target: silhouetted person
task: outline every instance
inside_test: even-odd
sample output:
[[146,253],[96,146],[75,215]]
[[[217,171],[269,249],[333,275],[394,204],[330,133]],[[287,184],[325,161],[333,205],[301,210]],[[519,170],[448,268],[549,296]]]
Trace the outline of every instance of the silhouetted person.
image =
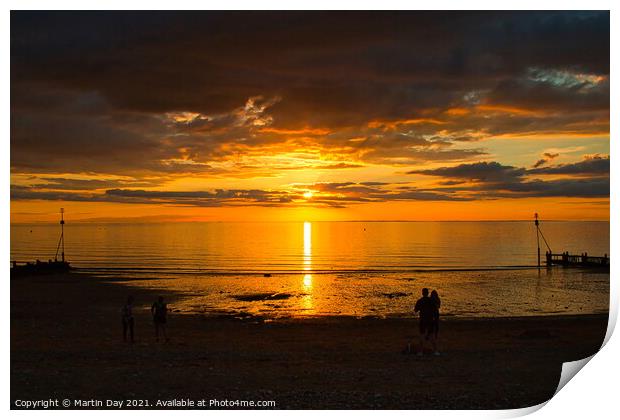
[[427,288],[422,288],[422,297],[415,303],[414,312],[419,313],[419,323],[420,341],[419,339],[420,348],[417,355],[422,355],[424,350],[424,341],[431,341],[434,353],[437,354],[436,343],[434,335],[434,326],[433,319],[435,310],[435,306],[429,295],[428,297],[429,292]]
[[152,304],[151,311],[153,318],[154,325],[155,327],[156,341],[160,341],[159,340],[160,329],[162,333],[166,342],[169,341],[167,336],[166,329],[167,306],[164,300],[163,296],[159,296],[157,301]]
[[[438,338],[439,325],[439,321],[441,301],[437,291],[433,290],[430,295],[430,299],[431,299],[434,305],[433,320],[433,331],[435,342],[435,344]],[[436,343],[434,347],[437,347]]]
[[130,342],[133,343],[134,341],[134,328],[133,305],[134,300],[133,296],[128,296],[126,304],[123,307],[121,312],[122,316],[123,334],[123,338],[124,342],[127,342],[127,334],[129,331]]

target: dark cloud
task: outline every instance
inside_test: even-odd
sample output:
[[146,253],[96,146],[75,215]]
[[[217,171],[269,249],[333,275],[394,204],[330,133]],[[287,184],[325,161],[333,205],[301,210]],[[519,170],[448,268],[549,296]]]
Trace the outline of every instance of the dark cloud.
[[[216,189],[212,191],[177,191],[130,189],[110,189],[100,193],[77,192],[58,190],[41,190],[36,188],[16,185],[11,185],[11,200],[29,200],[36,199],[51,200],[159,204],[182,206],[209,207],[249,206],[294,207],[306,206],[319,207],[343,207],[364,203],[408,200],[427,201],[468,201],[474,198],[448,194],[440,191],[420,190],[410,186],[404,190],[389,183],[373,182],[360,183],[350,182],[335,183],[298,184],[287,190],[235,189]],[[303,195],[309,190],[316,194],[310,199]]]
[[518,182],[509,182],[494,184],[491,189],[488,185],[470,189],[481,191],[481,197],[498,198],[565,197],[586,198],[599,197],[609,197],[610,191],[610,185],[609,178],[591,178],[589,179],[572,179],[550,180],[546,181],[538,180]]
[[598,175],[609,176],[610,170],[610,161],[609,157],[596,156],[579,162],[554,166],[534,169],[530,170],[529,173],[534,174],[565,175]]
[[17,185],[10,185],[10,194],[11,200],[48,200],[71,201],[103,201],[100,194],[92,193],[81,193],[57,191],[42,191],[29,187]]
[[511,166],[506,166],[496,162],[477,162],[479,163],[463,164],[452,167],[444,167],[428,170],[417,170],[406,172],[409,174],[418,174],[438,176],[452,179],[485,182],[494,182],[507,180],[520,179],[526,174],[525,168],[518,168]]
[[159,185],[163,181],[162,179],[150,180],[107,179],[79,179],[57,178],[50,178],[44,177],[40,179],[46,183],[34,183],[30,184],[31,187],[36,189],[67,190],[87,190],[102,189],[116,187],[132,188],[143,187],[151,187]]
[[240,203],[242,204],[273,203],[273,204],[290,202],[293,198],[285,192],[273,191],[268,191],[256,189],[244,190],[241,189],[229,190],[218,189],[212,192],[206,191],[153,191],[137,190],[114,189],[105,191],[105,196],[113,199],[120,198],[124,200],[135,200],[141,202],[157,202],[181,205],[196,205],[201,206],[220,205]]
[[[448,178],[440,184],[448,187],[438,187],[437,191],[457,193],[458,192],[475,194],[480,198],[502,198],[547,197],[608,197],[610,192],[609,171],[609,159],[598,156],[578,162],[546,168],[528,169],[502,165],[497,162],[482,162],[471,164],[463,164],[452,167],[444,167],[430,170],[410,171],[409,174],[420,174]],[[531,177],[539,174],[566,175],[581,176],[577,178],[573,177],[549,180],[533,179]],[[468,181],[473,185],[464,185]]]
[[546,152],[548,153],[543,153],[543,157],[536,162],[533,166],[533,168],[538,168],[543,165],[551,161],[560,155],[557,153],[550,153]]
[[187,206],[214,207],[242,205],[283,205],[301,196],[281,191],[267,191],[254,189],[246,190],[226,190],[220,189],[213,191],[155,191],[120,189],[111,189],[101,193],[96,193],[53,191],[41,191],[34,188],[11,185],[11,200],[18,200],[42,199],[47,200],[77,201],[108,202],[152,204],[163,204]]

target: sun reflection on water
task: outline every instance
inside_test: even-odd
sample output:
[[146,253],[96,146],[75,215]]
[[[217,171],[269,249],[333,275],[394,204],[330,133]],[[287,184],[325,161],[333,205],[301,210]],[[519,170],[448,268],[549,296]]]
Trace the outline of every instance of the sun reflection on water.
[[[312,271],[312,224],[309,222],[304,222],[303,227],[303,244],[304,248],[303,257],[303,269],[306,271]],[[307,311],[311,311],[314,309],[312,292],[313,286],[313,281],[311,272],[303,275],[302,289],[304,294],[303,295],[301,303],[302,309]]]

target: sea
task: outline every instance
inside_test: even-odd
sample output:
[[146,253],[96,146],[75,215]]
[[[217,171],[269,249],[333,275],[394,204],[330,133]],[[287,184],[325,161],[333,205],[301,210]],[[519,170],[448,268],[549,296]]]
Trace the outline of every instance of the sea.
[[[155,289],[174,297],[174,311],[271,319],[316,316],[408,317],[423,288],[439,291],[442,317],[484,317],[606,313],[609,307],[609,272],[580,268],[544,267],[545,250],[597,256],[610,255],[610,222],[570,221],[542,221],[539,239],[533,222],[518,221],[492,222],[245,222],[114,223],[72,223],[68,220],[64,230],[66,258],[78,272],[117,282],[128,283],[140,304],[140,288]],[[59,224],[12,224],[11,229],[11,261],[46,261],[55,257],[60,233]],[[538,243],[541,250],[542,268],[537,267]]]

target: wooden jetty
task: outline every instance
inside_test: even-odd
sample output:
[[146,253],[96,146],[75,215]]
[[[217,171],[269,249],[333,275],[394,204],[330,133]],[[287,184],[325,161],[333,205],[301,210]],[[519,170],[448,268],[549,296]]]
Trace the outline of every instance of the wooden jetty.
[[11,261],[11,268],[10,272],[11,276],[41,275],[63,273],[68,272],[71,268],[70,264],[66,261],[50,260],[46,262],[37,260],[35,263],[28,262],[21,264],[16,261]]
[[594,268],[598,267],[609,268],[609,258],[606,254],[602,257],[596,256],[590,256],[586,253],[579,255],[571,255],[567,252],[560,254],[554,254],[550,251],[546,251],[546,265],[549,266],[556,265],[568,267],[571,266],[586,267],[590,267]]
[[541,267],[540,242],[540,238],[541,236],[548,250],[545,252],[546,262],[546,266],[549,267],[556,265],[566,267],[581,267],[609,269],[610,260],[607,254],[601,257],[599,256],[589,256],[587,252],[580,255],[572,255],[568,252],[564,252],[560,254],[554,254],[542,232],[539,225],[538,213],[535,213],[535,223],[537,236],[538,254],[538,267]]

